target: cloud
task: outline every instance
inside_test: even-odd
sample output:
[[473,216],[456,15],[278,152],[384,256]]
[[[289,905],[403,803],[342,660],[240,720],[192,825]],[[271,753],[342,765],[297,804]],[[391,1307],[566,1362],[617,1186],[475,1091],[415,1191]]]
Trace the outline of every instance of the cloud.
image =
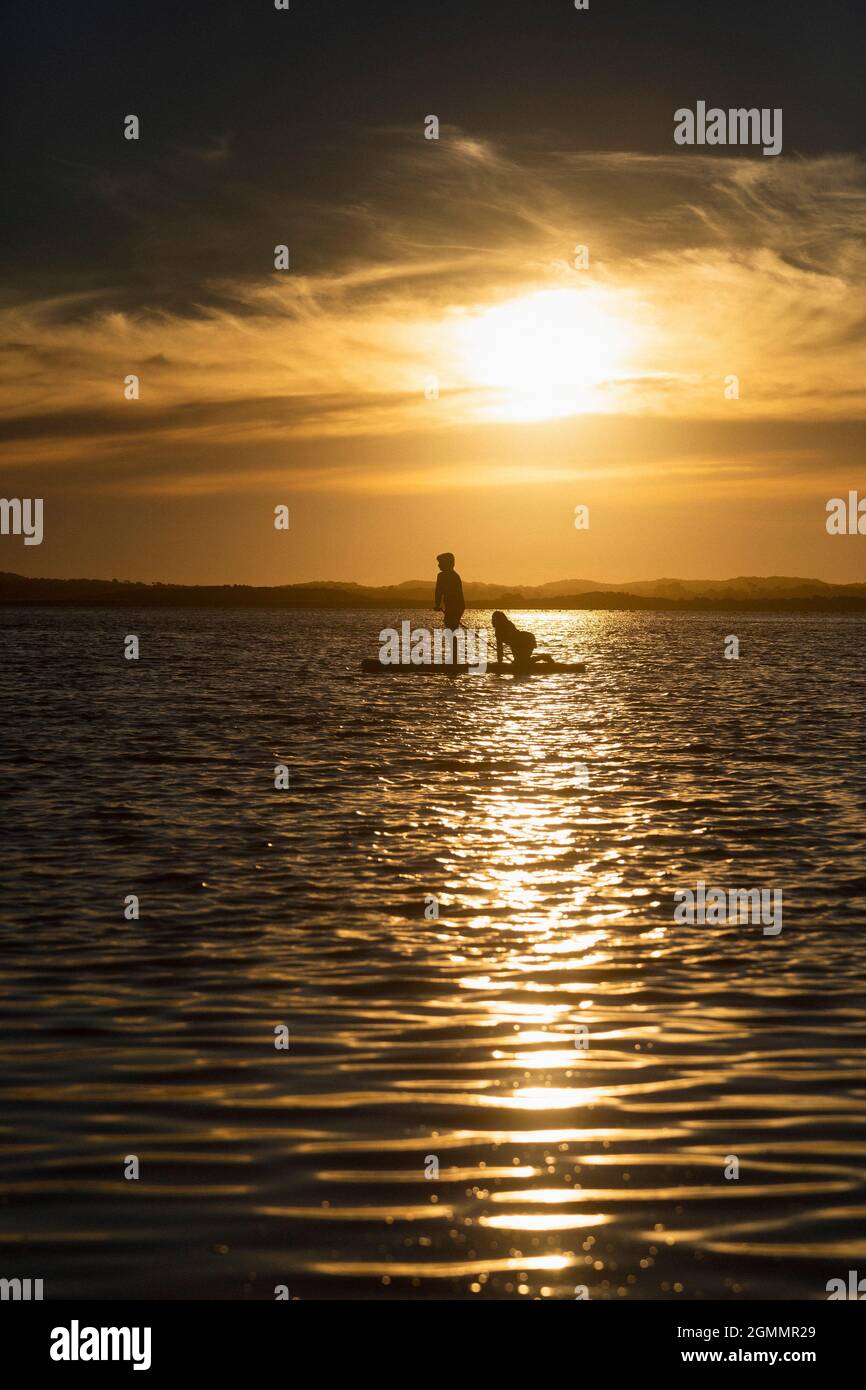
[[[315,440],[439,437],[502,418],[503,389],[479,378],[460,351],[461,328],[494,305],[548,288],[593,293],[630,344],[620,370],[595,384],[588,408],[604,414],[707,421],[786,419],[839,421],[866,417],[866,180],[863,162],[851,156],[776,159],[545,150],[529,143],[507,149],[444,126],[438,143],[403,130],[373,134],[349,202],[318,184],[316,196],[297,200],[242,176],[243,157],[226,136],[199,150],[178,151],[122,180],[87,171],[89,193],[126,234],[123,256],[102,271],[68,268],[49,294],[6,298],[0,312],[0,429],[16,466],[48,461],[91,483],[101,470],[117,486],[117,461],[135,457],[155,489],[165,484],[166,449],[182,474],[184,456],[195,456],[196,488],[208,487],[203,451],[216,445],[233,452],[238,478],[244,477],[250,450]],[[273,246],[288,243],[293,266],[288,275],[273,271]],[[141,376],[141,400],[125,402],[122,382],[130,372]],[[740,379],[740,400],[726,401],[722,385],[731,373]],[[574,247],[589,247],[589,269],[574,269]],[[431,376],[440,384],[438,400],[424,398]],[[225,459],[213,488],[225,484]]]

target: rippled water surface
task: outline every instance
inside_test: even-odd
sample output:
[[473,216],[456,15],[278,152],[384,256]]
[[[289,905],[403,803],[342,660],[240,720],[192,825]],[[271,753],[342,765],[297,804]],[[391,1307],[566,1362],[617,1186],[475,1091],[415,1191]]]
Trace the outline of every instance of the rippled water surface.
[[[418,614],[1,610],[2,844],[0,1275],[44,1277],[46,1297],[272,1297],[278,1283],[298,1297],[569,1297],[583,1284],[592,1298],[826,1297],[825,1282],[866,1260],[865,764],[866,622],[861,617],[539,613],[521,619],[557,657],[588,662],[585,676],[360,677],[359,660],[376,653],[379,628]],[[767,937],[759,924],[677,925],[673,891],[697,884],[783,890],[783,932]],[[126,633],[141,638],[140,661],[122,659]],[[741,637],[740,661],[722,657],[727,633]],[[126,895],[139,895],[141,920],[124,920]],[[274,788],[276,764],[289,768],[289,789]],[[138,1181],[123,1178],[128,1155],[140,1160]],[[277,1026],[289,1028],[289,1051],[274,1047]]]

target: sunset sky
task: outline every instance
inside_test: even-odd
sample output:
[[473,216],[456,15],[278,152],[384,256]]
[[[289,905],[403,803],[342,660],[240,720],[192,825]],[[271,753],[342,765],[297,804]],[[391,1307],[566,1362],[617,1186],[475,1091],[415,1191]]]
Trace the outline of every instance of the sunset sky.
[[[36,575],[272,584],[324,578],[383,583],[432,575],[436,551],[454,549],[464,578],[508,582],[793,574],[841,581],[866,580],[866,538],[826,535],[826,500],[866,486],[866,175],[862,147],[862,25],[856,5],[593,1],[585,13],[566,0],[359,4],[293,0],[288,13],[260,4],[11,3],[1,36],[13,67],[4,89],[6,223],[0,364],[1,495],[45,498],[45,540],[39,547],[0,537],[0,569]],[[784,152],[674,145],[674,111],[697,104],[783,109]],[[290,532],[273,531],[275,505],[290,506]],[[274,246],[288,244],[292,268],[274,270]],[[140,376],[141,400],[124,400],[124,377]],[[141,139],[123,139],[126,114],[140,116]],[[590,530],[574,530],[575,505],[590,506]],[[439,118],[439,140],[424,139],[425,117]],[[738,376],[740,399],[725,399],[728,376]],[[575,267],[575,247],[588,248],[588,267]]]

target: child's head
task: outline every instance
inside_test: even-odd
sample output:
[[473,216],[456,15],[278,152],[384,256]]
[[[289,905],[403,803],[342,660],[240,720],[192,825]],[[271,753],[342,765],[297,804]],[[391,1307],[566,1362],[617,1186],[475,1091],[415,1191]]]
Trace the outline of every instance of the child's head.
[[445,570],[450,570],[454,568],[455,562],[454,554],[450,552],[443,552],[436,557],[440,569]]

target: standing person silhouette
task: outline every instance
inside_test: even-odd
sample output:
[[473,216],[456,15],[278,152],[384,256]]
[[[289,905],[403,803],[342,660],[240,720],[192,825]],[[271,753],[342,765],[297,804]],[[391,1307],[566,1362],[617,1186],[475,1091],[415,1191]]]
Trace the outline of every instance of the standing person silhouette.
[[440,571],[436,583],[434,608],[438,611],[441,607],[443,611],[443,626],[447,629],[454,630],[459,627],[465,608],[465,604],[461,578],[454,568],[455,558],[452,552],[444,552],[436,557]]

